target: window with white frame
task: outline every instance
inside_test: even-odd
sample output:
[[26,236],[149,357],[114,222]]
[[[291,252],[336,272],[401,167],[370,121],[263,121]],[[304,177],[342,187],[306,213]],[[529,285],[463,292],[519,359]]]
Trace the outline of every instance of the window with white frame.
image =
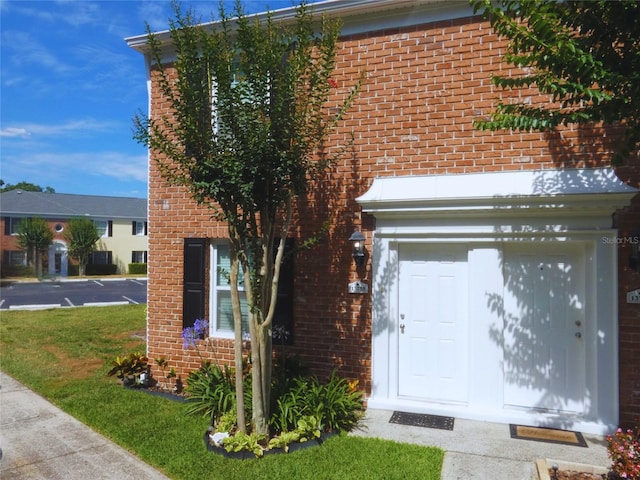
[[147,251],[132,251],[132,263],[147,263]]
[[[234,325],[229,277],[231,264],[230,255],[230,249],[228,243],[211,243],[211,274],[210,331],[212,336],[231,338],[234,336]],[[238,285],[240,291],[243,329],[248,335],[247,308],[242,272],[239,272],[239,278]]]
[[5,217],[5,235],[14,235],[18,233],[18,229],[20,222],[23,218],[9,217]]
[[[217,337],[228,338],[234,338],[234,325],[229,278],[231,262],[230,257],[230,250],[228,242],[210,242],[210,299],[209,306],[210,334]],[[273,323],[273,329],[274,342],[278,344],[289,345],[293,343],[293,279],[294,275],[292,251],[293,251],[293,240],[286,240],[285,258],[281,268],[278,286],[278,298]],[[243,334],[248,334],[247,305],[244,289],[243,274],[239,271],[239,286],[243,319]]]
[[110,236],[110,230],[109,226],[110,222],[106,220],[94,220],[94,223],[96,227],[99,236],[101,237],[105,237]]
[[133,221],[132,224],[132,234],[136,236],[143,236],[147,235],[147,222],[142,221]]
[[4,263],[7,265],[17,266],[18,265],[27,265],[27,259],[26,252],[22,251],[5,251],[4,254],[5,254]]

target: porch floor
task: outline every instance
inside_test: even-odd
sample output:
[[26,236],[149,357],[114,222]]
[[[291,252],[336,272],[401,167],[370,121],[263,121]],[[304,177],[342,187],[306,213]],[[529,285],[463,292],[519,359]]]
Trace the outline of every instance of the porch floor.
[[362,427],[351,434],[362,436],[368,436],[428,446],[436,446],[446,451],[441,480],[528,480],[537,478],[535,461],[539,459],[550,459],[564,463],[588,464],[603,467],[608,467],[605,436],[583,434],[589,448],[511,438],[509,425],[456,418],[453,430],[447,430],[389,423],[393,411],[368,409]]

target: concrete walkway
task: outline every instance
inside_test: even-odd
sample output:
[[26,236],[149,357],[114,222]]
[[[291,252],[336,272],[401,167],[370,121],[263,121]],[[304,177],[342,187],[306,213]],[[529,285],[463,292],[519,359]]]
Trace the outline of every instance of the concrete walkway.
[[388,423],[393,412],[381,410],[367,410],[363,429],[354,433],[358,435],[378,437],[402,442],[441,447],[446,450],[441,480],[529,480],[538,478],[535,465],[536,459],[552,459],[563,464],[586,464],[606,467],[609,463],[606,451],[606,439],[600,436],[584,435],[589,448],[515,439],[510,438],[509,425],[467,420],[456,418],[453,431],[407,426]]
[[[164,480],[168,478],[139,459],[59,409],[4,373],[0,372],[0,480],[56,480]],[[558,461],[608,466],[605,438],[585,435],[589,448],[568,446],[514,439],[510,438],[508,425],[456,419],[453,431],[399,425],[388,423],[393,412],[381,410],[368,410],[362,427],[354,435],[378,437],[401,442],[437,446],[446,451],[441,480],[530,480],[535,478],[535,460],[540,459],[553,459]]]
[[0,447],[2,454],[0,461],[0,479],[5,480],[144,480],[164,480],[168,478],[123,449],[67,414],[7,375],[0,371]]

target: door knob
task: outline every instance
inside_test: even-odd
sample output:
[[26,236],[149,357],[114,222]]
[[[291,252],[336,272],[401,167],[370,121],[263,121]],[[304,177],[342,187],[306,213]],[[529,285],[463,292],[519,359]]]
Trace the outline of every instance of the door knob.
[[582,336],[581,332],[576,332],[575,335],[576,338],[580,339]]

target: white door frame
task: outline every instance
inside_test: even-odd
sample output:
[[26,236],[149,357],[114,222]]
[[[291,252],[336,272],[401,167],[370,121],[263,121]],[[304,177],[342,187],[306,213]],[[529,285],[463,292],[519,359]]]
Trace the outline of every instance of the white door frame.
[[[372,256],[372,391],[368,403],[370,407],[425,412],[509,423],[518,422],[550,426],[571,426],[584,432],[604,433],[614,427],[618,422],[617,307],[617,263],[615,241],[616,231],[611,228],[611,213],[626,204],[638,191],[619,181],[611,170],[594,170],[513,172],[436,177],[387,177],[375,180],[370,190],[358,200],[364,210],[376,217]],[[585,246],[585,289],[591,304],[585,306],[592,314],[588,335],[589,350],[586,355],[587,387],[590,397],[585,415],[504,409],[500,350],[486,332],[502,326],[502,316],[487,308],[486,292],[502,290],[501,251],[504,242],[564,242],[579,242]],[[484,363],[480,374],[471,378],[469,405],[453,405],[404,399],[398,396],[398,284],[399,246],[405,243],[444,243],[448,242],[469,244],[469,305],[478,321],[470,322],[470,357]]]

